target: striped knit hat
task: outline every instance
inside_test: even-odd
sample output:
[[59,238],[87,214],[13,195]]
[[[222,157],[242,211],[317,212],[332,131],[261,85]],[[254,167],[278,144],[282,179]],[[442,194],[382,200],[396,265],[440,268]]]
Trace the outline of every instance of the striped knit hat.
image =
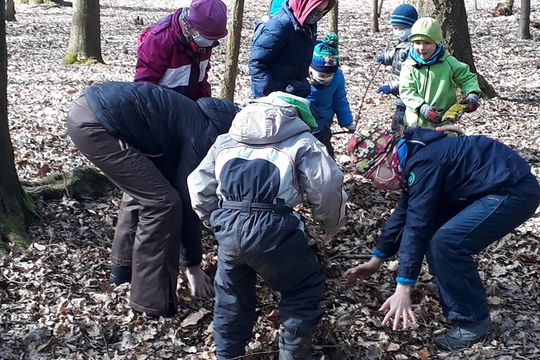
[[338,42],[339,43],[338,37],[335,33],[331,32],[326,35],[322,40],[317,43],[314,49],[311,65],[310,65],[315,71],[330,73],[334,73],[338,70],[339,64]]
[[406,4],[402,4],[396,8],[391,16],[391,25],[396,26],[401,26],[407,28],[411,28],[418,18],[418,14],[416,9],[412,5]]

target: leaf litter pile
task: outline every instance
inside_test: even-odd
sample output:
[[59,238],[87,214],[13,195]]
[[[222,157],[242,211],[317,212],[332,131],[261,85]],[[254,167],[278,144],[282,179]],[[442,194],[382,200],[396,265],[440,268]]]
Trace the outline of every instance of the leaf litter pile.
[[[33,244],[23,252],[13,251],[0,261],[0,359],[215,359],[212,332],[213,300],[191,299],[185,276],[180,275],[178,295],[182,302],[175,318],[151,318],[131,311],[128,303],[129,283],[114,288],[108,281],[110,266],[109,256],[120,192],[116,189],[104,197],[39,202],[42,223],[28,229]],[[349,135],[339,133],[335,138],[336,160],[346,175],[345,188],[349,196],[347,220],[341,232],[327,246],[321,243],[321,233],[312,220],[307,206],[298,210],[307,218],[308,235],[326,270],[327,286],[322,306],[326,312],[314,337],[314,351],[323,359],[536,359],[540,357],[540,251],[540,219],[539,214],[476,257],[480,274],[486,286],[495,331],[486,342],[460,352],[438,352],[432,339],[450,326],[441,314],[432,278],[425,267],[413,296],[418,323],[412,330],[404,331],[381,326],[383,315],[377,311],[387,297],[393,293],[397,260],[389,261],[370,279],[349,288],[341,283],[342,272],[369,257],[378,233],[394,207],[399,193],[375,190],[352,171],[344,148]],[[71,103],[91,84],[109,81],[131,81],[134,74],[137,35],[144,28],[188,1],[101,0],[101,29],[103,58],[107,64],[72,66],[62,65],[69,37],[72,8],[16,5],[17,22],[7,22],[9,120],[17,170],[21,181],[36,181],[50,173],[66,173],[77,167],[89,165],[70,142],[65,129],[65,119]],[[462,118],[460,124],[468,134],[484,134],[499,140],[515,149],[530,162],[535,176],[540,177],[540,31],[531,27],[533,40],[520,40],[516,37],[519,20],[517,16],[494,17],[490,2],[478,1],[478,11],[468,7],[468,18],[476,67],[500,96],[483,102],[479,110]],[[400,1],[384,1],[380,22],[381,32],[371,33],[370,3],[350,0],[340,0],[340,55],[351,108],[359,123],[372,121],[389,127],[392,111],[389,98],[375,91],[389,80],[390,68],[376,66],[374,57],[394,44],[388,18]],[[278,296],[260,281],[257,286],[258,296],[257,319],[245,359],[276,359],[279,323]],[[247,65],[251,28],[266,9],[268,1],[246,0],[235,101],[241,107],[249,101],[250,92]],[[216,96],[220,95],[226,44],[223,40],[213,53],[210,79]],[[205,270],[211,275],[215,268],[217,244],[209,232],[203,238]],[[540,8],[537,3],[531,9],[531,20],[538,21]],[[325,33],[327,26],[324,19],[319,28],[319,37]]]

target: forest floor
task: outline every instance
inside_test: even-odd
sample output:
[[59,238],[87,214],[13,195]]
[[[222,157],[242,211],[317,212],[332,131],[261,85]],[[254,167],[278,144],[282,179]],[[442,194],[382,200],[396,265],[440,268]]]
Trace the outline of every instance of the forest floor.
[[[104,197],[95,199],[41,201],[39,207],[42,223],[28,229],[33,244],[25,251],[14,251],[0,260],[0,359],[215,359],[212,332],[212,300],[190,298],[185,277],[179,277],[179,294],[182,304],[176,317],[155,319],[131,312],[129,305],[129,284],[114,287],[109,284],[111,242],[120,193],[116,190]],[[538,212],[530,220],[477,256],[480,274],[486,285],[495,331],[486,342],[460,352],[440,352],[434,347],[433,338],[449,327],[438,306],[437,294],[430,291],[432,280],[424,268],[414,295],[418,324],[411,330],[394,331],[388,326],[381,326],[382,315],[376,310],[393,291],[396,261],[387,262],[378,274],[352,287],[343,286],[341,278],[343,272],[371,253],[377,234],[395,205],[398,193],[375,190],[351,171],[345,148],[348,135],[335,135],[336,160],[346,175],[345,188],[349,196],[347,221],[342,230],[329,245],[322,245],[316,224],[308,220],[309,232],[326,270],[327,286],[322,306],[326,312],[314,337],[314,351],[323,359],[540,359],[540,216]],[[101,30],[104,65],[63,66],[69,37],[72,8],[16,5],[17,21],[7,23],[9,121],[17,170],[21,180],[36,181],[50,173],[66,173],[79,166],[89,165],[73,146],[66,133],[65,119],[71,103],[90,85],[107,81],[131,81],[134,74],[137,35],[144,28],[188,1],[101,0]],[[509,145],[530,162],[534,174],[540,179],[540,30],[531,27],[532,40],[517,40],[518,16],[495,17],[491,14],[496,2],[479,0],[477,11],[467,1],[468,19],[476,67],[500,95],[492,100],[484,99],[479,110],[462,118],[461,125],[469,135],[484,134]],[[389,79],[390,69],[376,66],[376,55],[395,43],[389,24],[390,13],[400,2],[396,0],[385,0],[380,21],[381,32],[371,33],[370,2],[340,0],[339,15],[340,52],[351,108],[359,123],[374,122],[388,126],[392,112],[389,98],[375,91]],[[257,317],[247,359],[275,359],[277,355],[278,313],[279,296],[259,282]],[[257,19],[265,12],[268,1],[247,0],[235,98],[240,107],[249,101],[250,92],[247,65],[251,30]],[[210,78],[216,96],[220,94],[226,45],[224,40],[214,53]],[[210,272],[215,263],[217,245],[209,234],[204,239],[204,265]],[[539,21],[540,4],[532,1],[531,19]],[[327,24],[323,19],[319,31],[320,36],[325,34]],[[142,17],[144,26],[134,20]]]

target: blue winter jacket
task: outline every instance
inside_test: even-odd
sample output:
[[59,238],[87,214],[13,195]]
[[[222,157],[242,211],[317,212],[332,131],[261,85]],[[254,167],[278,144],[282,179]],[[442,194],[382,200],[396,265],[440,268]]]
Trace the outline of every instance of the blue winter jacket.
[[353,120],[345,88],[345,81],[343,73],[340,68],[338,69],[329,85],[318,87],[311,86],[311,92],[307,99],[311,102],[310,106],[319,126],[318,128],[331,126],[334,114],[337,115],[338,122],[341,127],[346,127],[352,124]]
[[447,137],[444,133],[422,128],[414,128],[406,131],[400,159],[403,175],[407,182],[406,188],[403,192],[394,211],[388,220],[379,238],[374,254],[383,258],[399,253],[399,262],[397,277],[414,284],[419,274],[429,241],[438,229],[451,218],[476,200],[517,183],[531,171],[528,163],[509,147],[495,140],[482,136]]
[[266,22],[253,40],[251,53],[248,63],[251,82],[252,96],[256,98],[263,97],[274,91],[285,91],[301,97],[307,97],[310,92],[310,85],[307,80],[317,33],[317,24],[301,26],[285,2],[281,9]]

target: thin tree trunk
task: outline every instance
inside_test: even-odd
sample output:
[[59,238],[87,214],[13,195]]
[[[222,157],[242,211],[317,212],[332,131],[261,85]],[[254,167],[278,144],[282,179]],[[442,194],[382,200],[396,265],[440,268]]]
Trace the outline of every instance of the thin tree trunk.
[[69,64],[75,63],[96,62],[103,63],[101,51],[100,16],[99,0],[75,0],[73,6],[73,15],[70,33],[69,43],[66,57],[63,60]]
[[7,0],[6,3],[6,9],[5,20],[8,21],[16,21],[15,15],[15,11],[14,0]]
[[518,37],[521,39],[531,39],[530,26],[530,0],[521,0],[521,9],[519,27],[519,32]]
[[336,2],[334,6],[331,10],[328,15],[329,19],[329,32],[334,32],[337,36],[338,34],[338,6],[339,2]]
[[378,0],[372,0],[372,24],[371,28],[372,32],[379,32],[379,23],[378,18],[379,20],[378,4]]
[[0,0],[0,40],[0,167],[1,171],[0,182],[0,249],[5,249],[7,244],[13,244],[19,248],[27,244],[27,236],[25,226],[25,222],[26,206],[30,206],[19,182],[15,167],[13,149],[9,132],[7,108],[7,59],[6,36],[5,11],[5,0]]
[[232,0],[231,5],[230,23],[227,41],[227,49],[225,65],[225,70],[223,86],[220,97],[229,99],[230,101],[234,101],[234,94],[236,75],[237,75],[239,51],[240,51],[241,32],[243,23],[243,18],[244,0]]

